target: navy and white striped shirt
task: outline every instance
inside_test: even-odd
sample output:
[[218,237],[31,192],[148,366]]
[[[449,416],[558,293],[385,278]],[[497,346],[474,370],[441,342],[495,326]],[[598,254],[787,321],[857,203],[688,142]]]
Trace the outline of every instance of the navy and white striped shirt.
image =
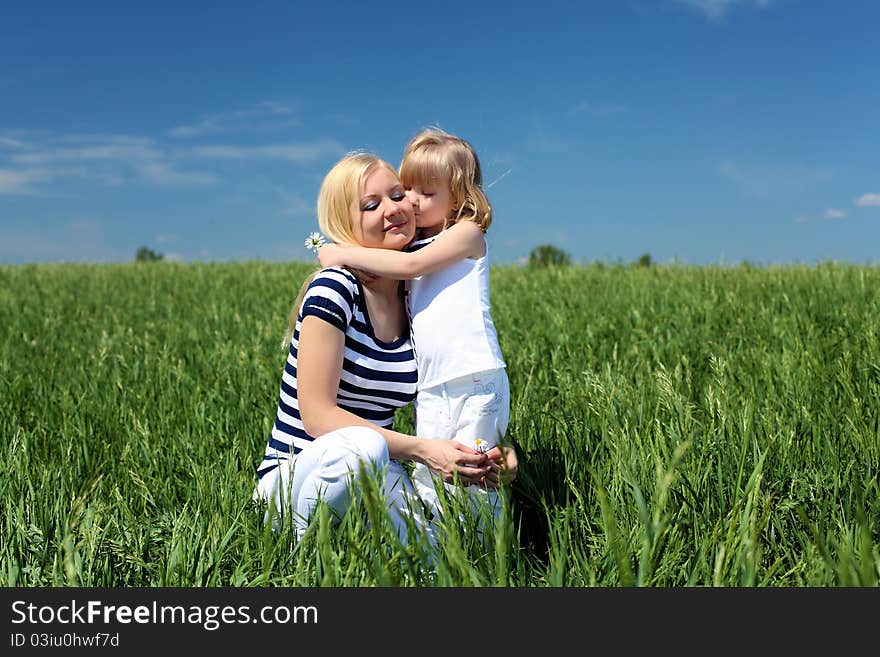
[[401,338],[389,343],[377,340],[370,322],[361,285],[357,278],[347,270],[333,267],[322,270],[309,285],[300,309],[281,382],[278,408],[263,460],[257,471],[259,478],[302,450],[314,438],[305,432],[299,411],[297,395],[297,356],[300,328],[304,317],[315,316],[333,325],[345,334],[345,344],[342,374],[337,393],[337,406],[382,427],[391,428],[396,409],[412,402],[416,395],[417,369],[408,331]]

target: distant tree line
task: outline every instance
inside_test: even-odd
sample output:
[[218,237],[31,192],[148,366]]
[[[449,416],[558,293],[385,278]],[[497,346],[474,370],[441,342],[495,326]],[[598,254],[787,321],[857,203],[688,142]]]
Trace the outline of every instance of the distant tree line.
[[[563,250],[551,244],[543,244],[533,248],[529,255],[528,266],[537,268],[548,267],[569,267],[572,263],[570,254]],[[634,267],[649,267],[654,264],[651,255],[647,252],[631,263]]]
[[135,262],[149,262],[160,261],[164,259],[164,254],[154,251],[146,246],[142,246],[137,249],[135,257]]

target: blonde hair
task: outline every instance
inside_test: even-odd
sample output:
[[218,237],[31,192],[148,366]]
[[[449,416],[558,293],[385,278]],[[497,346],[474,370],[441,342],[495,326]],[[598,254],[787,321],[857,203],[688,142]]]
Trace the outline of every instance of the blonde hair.
[[[352,231],[351,208],[362,192],[365,178],[375,167],[384,167],[398,175],[393,166],[373,154],[361,152],[352,152],[342,158],[326,174],[321,185],[317,201],[318,225],[324,236],[334,243],[359,245]],[[309,286],[321,269],[319,268],[308,276],[303,283],[290,313],[287,330],[282,341],[282,347],[287,347],[292,340],[302,301]]]
[[405,149],[400,169],[400,179],[406,187],[419,186],[429,186],[447,180],[454,204],[454,215],[446,220],[443,227],[463,221],[472,221],[478,224],[485,234],[492,220],[492,208],[482,188],[482,173],[478,156],[469,142],[437,128],[428,128],[413,137]]

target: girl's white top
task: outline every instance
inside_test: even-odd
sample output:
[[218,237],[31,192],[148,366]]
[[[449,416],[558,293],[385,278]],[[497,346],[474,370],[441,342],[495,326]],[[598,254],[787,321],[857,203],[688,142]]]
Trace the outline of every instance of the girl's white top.
[[[476,259],[463,259],[441,270],[411,280],[408,287],[407,306],[410,315],[411,333],[418,369],[418,390],[429,388],[472,373],[505,367],[490,309],[488,244],[485,255]],[[442,231],[436,237],[414,243],[409,250],[415,250],[444,236]]]

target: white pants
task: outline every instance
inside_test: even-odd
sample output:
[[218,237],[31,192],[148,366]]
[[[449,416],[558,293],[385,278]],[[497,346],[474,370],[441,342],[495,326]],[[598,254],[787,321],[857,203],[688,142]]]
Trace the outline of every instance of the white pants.
[[298,539],[302,537],[320,499],[325,502],[339,518],[350,508],[355,481],[360,475],[360,465],[364,464],[366,473],[377,473],[383,480],[388,511],[399,538],[407,542],[407,517],[411,517],[416,526],[430,534],[433,528],[425,523],[421,504],[416,495],[407,473],[397,461],[390,460],[386,442],[380,433],[367,427],[351,426],[330,432],[313,441],[293,458],[267,473],[258,482],[254,497],[269,502],[266,519],[271,521],[276,529],[282,515],[290,511]]
[[[419,391],[416,400],[416,435],[425,438],[452,438],[472,448],[487,451],[496,445],[506,433],[510,414],[510,396],[508,376],[504,367],[464,376],[436,386]],[[501,515],[501,504],[498,492],[475,486],[463,487],[443,482],[446,490],[455,495],[462,496],[471,504],[473,512],[479,516],[480,508],[488,504],[497,520]],[[441,513],[437,488],[442,480],[431,472],[425,465],[416,463],[413,475],[413,482],[416,492],[435,514]],[[478,445],[477,439],[484,442]]]

